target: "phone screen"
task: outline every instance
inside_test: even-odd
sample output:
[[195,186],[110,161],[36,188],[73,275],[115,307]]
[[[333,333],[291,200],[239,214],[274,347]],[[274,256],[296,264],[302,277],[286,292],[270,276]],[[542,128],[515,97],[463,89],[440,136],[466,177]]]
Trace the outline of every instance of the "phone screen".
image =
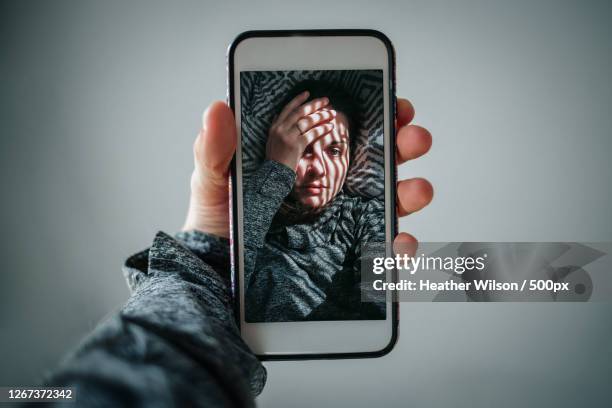
[[[386,302],[362,302],[360,289],[362,252],[363,245],[385,242],[385,185],[383,83],[383,71],[374,69],[358,70],[316,70],[240,71],[241,158],[244,228],[244,319],[248,323],[345,320],[385,320]],[[286,132],[303,139],[304,146],[294,169],[280,162],[269,139],[282,137]]]

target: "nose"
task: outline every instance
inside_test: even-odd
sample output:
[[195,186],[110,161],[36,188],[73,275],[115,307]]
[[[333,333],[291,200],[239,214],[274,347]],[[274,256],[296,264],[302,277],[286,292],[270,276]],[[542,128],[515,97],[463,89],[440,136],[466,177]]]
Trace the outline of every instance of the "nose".
[[326,175],[326,170],[322,155],[320,151],[315,151],[309,164],[307,171],[309,175],[313,178],[317,178],[322,177]]

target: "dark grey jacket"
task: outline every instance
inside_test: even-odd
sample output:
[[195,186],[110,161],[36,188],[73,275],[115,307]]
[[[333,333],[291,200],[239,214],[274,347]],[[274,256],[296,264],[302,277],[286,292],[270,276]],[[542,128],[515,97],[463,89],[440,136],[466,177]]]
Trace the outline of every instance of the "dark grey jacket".
[[306,219],[290,222],[278,211],[283,201],[292,189],[295,179],[295,172],[287,167],[274,161],[266,160],[245,184],[244,199],[245,268],[245,309],[247,322],[324,320],[385,319],[385,302],[361,302],[361,267],[362,245],[374,243],[384,243],[384,205],[380,200],[349,196],[343,193],[339,194],[317,214]]
[[192,406],[212,407],[223,406],[254,406],[254,396],[260,393],[265,383],[266,371],[241,338],[233,317],[229,287],[229,240],[198,232],[179,233],[175,239],[161,231],[156,236],[150,248],[131,257],[125,263],[124,273],[132,293],[124,307],[97,327],[61,365],[45,383],[50,386],[67,386],[76,388],[76,406],[116,407],[129,406],[155,407]]

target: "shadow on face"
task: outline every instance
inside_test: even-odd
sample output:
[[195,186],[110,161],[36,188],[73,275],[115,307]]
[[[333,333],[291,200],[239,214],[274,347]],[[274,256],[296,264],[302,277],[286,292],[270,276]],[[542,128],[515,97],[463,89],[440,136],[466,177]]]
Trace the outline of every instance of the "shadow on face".
[[324,206],[332,200],[340,191],[345,181],[349,165],[349,130],[347,118],[342,112],[338,112],[338,116],[331,121],[334,125],[332,132],[320,137],[307,146],[298,164],[296,181],[290,196],[304,208],[315,210]]

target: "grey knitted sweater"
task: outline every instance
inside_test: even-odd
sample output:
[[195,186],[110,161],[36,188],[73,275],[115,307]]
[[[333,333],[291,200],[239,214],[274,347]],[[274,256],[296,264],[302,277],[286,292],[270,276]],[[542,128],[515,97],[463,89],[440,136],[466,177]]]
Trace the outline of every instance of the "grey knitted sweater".
[[124,273],[132,294],[123,308],[100,324],[45,382],[47,386],[67,386],[75,388],[77,407],[184,407],[233,407],[254,406],[254,396],[260,393],[265,383],[266,371],[241,338],[233,316],[230,293],[228,289],[229,271],[229,240],[195,231],[177,234],[176,239],[162,232],[157,234],[150,248],[134,255],[125,262]]
[[377,199],[368,200],[339,193],[319,214],[291,222],[279,212],[280,206],[293,187],[296,175],[291,169],[274,161],[266,160],[245,185],[244,196],[245,266],[245,305],[246,321],[253,322],[324,320],[385,319],[385,303],[361,303],[360,282],[361,249],[363,244],[384,241],[384,205]]

